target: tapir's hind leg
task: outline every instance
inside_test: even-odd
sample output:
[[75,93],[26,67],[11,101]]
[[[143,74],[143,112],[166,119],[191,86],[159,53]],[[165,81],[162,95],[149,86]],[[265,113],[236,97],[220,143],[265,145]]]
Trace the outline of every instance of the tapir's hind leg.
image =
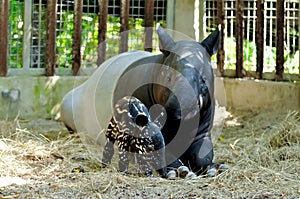
[[198,140],[191,145],[187,151],[182,157],[183,164],[191,168],[192,171],[199,175],[206,175],[212,177],[230,168],[227,164],[213,163],[213,158],[214,154],[213,149],[213,145],[211,140],[208,136],[203,138]]
[[213,164],[213,158],[214,154],[213,149],[213,145],[211,140],[208,136],[204,138],[200,139],[193,143],[192,144],[182,157],[182,159],[183,163],[191,168],[193,172],[194,172],[198,174],[203,174],[207,169],[207,168]]
[[141,154],[137,153],[136,155],[136,159],[137,163],[138,164],[141,171],[143,173],[147,176],[149,176],[149,177],[153,175],[152,172],[152,168],[150,164],[151,158],[150,159],[150,154],[148,153]]

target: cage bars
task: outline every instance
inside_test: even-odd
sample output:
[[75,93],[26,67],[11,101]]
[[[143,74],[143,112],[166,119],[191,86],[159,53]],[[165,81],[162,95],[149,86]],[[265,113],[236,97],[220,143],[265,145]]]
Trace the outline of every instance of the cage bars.
[[128,51],[128,47],[129,23],[129,15],[130,1],[128,0],[121,0],[121,13],[120,20],[121,24],[120,31],[120,42],[119,53],[125,52]]
[[243,50],[244,28],[244,21],[243,17],[244,5],[243,6],[244,0],[237,0],[236,3],[236,77],[241,78],[243,75],[243,52],[244,54]]
[[[243,17],[245,21],[244,39],[246,39],[250,42],[255,41],[256,45],[256,59],[253,55],[252,60],[256,60],[257,70],[255,76],[261,79],[261,72],[262,68],[259,64],[263,64],[263,72],[270,71],[277,69],[276,65],[276,54],[278,50],[276,50],[277,42],[277,24],[278,20],[276,18],[277,0],[265,0],[262,4],[264,8],[263,16],[265,21],[261,25],[257,25],[259,19],[254,16],[258,0],[244,0],[244,10]],[[18,37],[23,39],[23,55],[16,55],[23,60],[21,66],[23,69],[34,68],[39,68],[43,70],[45,63],[45,54],[46,50],[44,46],[45,42],[46,11],[46,6],[45,1],[40,0],[32,1],[32,12],[27,10],[30,0],[19,3],[22,7],[24,4],[24,12],[28,12],[24,16],[24,33],[20,32]],[[299,49],[299,25],[300,21],[299,10],[299,2],[296,0],[286,0],[282,8],[285,8],[285,20],[283,36],[284,36],[283,53],[284,66],[282,70],[288,72],[294,66],[298,71],[299,64],[297,61],[296,53]],[[216,7],[218,6],[218,2],[222,2],[224,6],[224,19],[226,26],[224,26],[224,47],[226,51],[224,58],[226,65],[231,64],[235,65],[235,56],[227,55],[229,42],[225,39],[232,38],[236,38],[236,1],[228,0],[206,0],[207,20],[210,28],[208,32],[212,31],[218,21],[215,18],[219,11]],[[129,0],[132,2],[132,9],[130,6],[130,17],[137,16],[145,19],[144,11],[146,13],[145,4],[146,1],[138,0]],[[155,0],[154,6],[155,12],[154,17],[157,21],[161,16],[156,7],[164,5],[168,2],[160,0]],[[263,51],[266,56],[262,55],[263,61],[259,59],[259,51],[263,49],[257,44],[258,37],[263,35],[265,40],[261,46],[264,47]],[[87,0],[86,10],[99,10],[98,5],[94,6],[92,2]],[[88,48],[83,45],[81,49],[84,57],[97,57],[88,53],[84,54],[84,49]],[[73,7],[65,3],[64,8],[69,14]],[[263,34],[254,33],[256,29],[261,28],[263,24],[264,29]],[[109,5],[119,6],[117,0],[109,1]],[[249,49],[244,49],[245,56],[251,58],[251,53],[247,52]],[[26,20],[29,11],[32,16],[32,20]],[[15,55],[9,52],[14,46],[9,46],[8,50],[10,57]],[[113,16],[120,16],[120,7]],[[248,43],[244,42],[244,48],[251,47]],[[10,68],[14,68],[14,63],[9,60],[12,63],[8,64]],[[138,37],[137,42],[141,43],[143,37]],[[58,53],[58,46],[56,46],[56,56],[60,56]],[[31,43],[28,49],[28,38],[30,38]],[[56,34],[61,33],[56,28]],[[112,47],[118,48],[119,44]],[[90,17],[83,17],[84,20]],[[5,2],[5,0],[0,0],[0,2]],[[116,37],[112,39],[120,40]],[[98,28],[97,24],[93,27]],[[68,51],[72,52],[71,47]],[[63,18],[58,14],[61,20]],[[27,57],[30,52],[30,58]],[[89,59],[94,63],[96,61]],[[61,64],[57,61],[57,65]],[[136,21],[132,20],[133,24]],[[84,39],[83,43],[87,42]],[[6,61],[8,56],[6,54]]]
[[22,63],[23,67],[24,70],[28,70],[30,67],[30,58],[31,54],[30,45],[30,41],[32,36],[31,32],[32,22],[31,24],[32,14],[32,0],[28,0],[24,2],[24,26],[23,31],[24,29],[23,36],[23,49],[22,53],[23,61]]
[[82,0],[75,0],[74,7],[74,27],[72,41],[72,71],[73,75],[77,75],[79,71],[79,69],[81,65],[81,51],[80,53],[81,48],[81,44],[82,26]]
[[99,9],[98,20],[99,24],[98,35],[98,55],[97,64],[98,66],[105,61],[107,41],[106,42],[107,25],[108,7],[108,0],[99,0]]
[[225,30],[225,17],[224,8],[224,4],[223,0],[217,0],[217,13],[218,25],[219,23],[221,27],[220,34],[220,43],[217,55],[217,63],[218,71],[219,71],[221,76],[222,76],[224,72],[225,56],[224,44]]
[[276,27],[276,80],[281,81],[283,80],[284,60],[284,30],[285,26],[284,19],[285,19],[284,14],[285,9],[284,8],[285,5],[284,0],[277,0],[276,9],[277,14]]
[[47,0],[47,21],[46,40],[46,45],[45,56],[46,60],[45,67],[45,75],[48,76],[53,76],[55,72],[56,60],[56,47],[55,43],[56,35],[56,9],[56,1],[51,0]]
[[8,0],[0,0],[0,76],[5,76],[7,75],[8,61],[7,63],[8,53],[8,30],[7,32],[8,26],[9,2]]
[[256,70],[256,77],[257,79],[261,79],[263,74],[264,60],[264,0],[257,0],[257,5],[256,3],[257,9],[257,19],[256,32],[255,36],[256,40],[256,56],[257,62],[256,60],[257,65]]
[[145,5],[145,11],[144,28],[145,42],[144,46],[144,50],[147,51],[152,52],[152,45],[153,27],[153,23],[154,5],[154,0],[146,0]]

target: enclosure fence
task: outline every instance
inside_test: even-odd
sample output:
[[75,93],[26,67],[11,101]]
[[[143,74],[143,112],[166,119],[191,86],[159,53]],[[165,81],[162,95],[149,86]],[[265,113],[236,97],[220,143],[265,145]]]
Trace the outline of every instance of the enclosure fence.
[[[92,70],[105,60],[119,53],[132,50],[139,50],[156,51],[151,46],[156,46],[152,28],[143,28],[146,27],[151,27],[158,22],[165,25],[166,18],[167,0],[74,0],[60,0],[56,1],[36,0],[28,0],[24,1],[20,0],[0,0],[6,3],[1,13],[9,18],[2,27],[9,27],[0,29],[1,34],[8,32],[8,44],[7,53],[8,57],[2,59],[7,61],[1,64],[1,75],[4,76],[11,71],[13,74],[52,75],[55,73],[68,75],[67,74],[77,75],[79,68],[92,69]],[[0,52],[6,51],[4,46]]]
[[[224,69],[234,69],[237,77],[250,76],[258,78],[262,78],[263,72],[273,72],[276,70],[277,79],[283,79],[283,72],[291,74],[299,74],[300,70],[299,62],[299,28],[300,24],[299,5],[299,0],[235,0],[206,0],[206,26],[210,29],[214,28],[215,24],[222,24],[222,37],[221,46],[218,55],[218,65],[220,72],[225,73]],[[250,72],[254,69],[255,73]]]
[[[50,76],[56,74],[77,75],[81,69],[92,70],[105,60],[119,53],[134,50],[143,50],[157,52],[157,40],[151,27],[158,22],[166,26],[167,0],[59,0],[55,1],[45,0],[0,0],[0,76],[6,76],[12,74],[46,75]],[[217,62],[221,75],[240,77],[247,76],[255,78],[267,78],[268,72],[278,80],[288,79],[285,74],[292,74],[293,79],[299,80],[300,69],[299,62],[299,29],[300,23],[299,0],[204,0],[205,14],[204,18],[207,34],[216,28],[217,24],[221,24],[222,30],[220,46],[217,56],[212,60]]]

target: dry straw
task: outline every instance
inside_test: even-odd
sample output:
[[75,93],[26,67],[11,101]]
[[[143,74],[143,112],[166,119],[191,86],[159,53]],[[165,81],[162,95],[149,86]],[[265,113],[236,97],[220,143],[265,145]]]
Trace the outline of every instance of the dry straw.
[[93,154],[88,153],[78,136],[69,134],[58,124],[58,128],[49,134],[49,126],[44,128],[42,124],[32,127],[26,122],[17,120],[13,122],[0,121],[0,177],[18,177],[28,181],[26,185],[13,185],[0,188],[0,198],[115,198],[300,198],[300,113],[295,111],[284,114],[275,113],[233,112],[229,114],[221,134],[215,143],[215,161],[222,162],[230,165],[230,169],[214,178],[200,177],[190,180],[185,179],[172,181],[158,178],[147,178],[135,176],[125,176],[117,172],[115,163],[110,167],[103,169],[98,161],[93,158]]

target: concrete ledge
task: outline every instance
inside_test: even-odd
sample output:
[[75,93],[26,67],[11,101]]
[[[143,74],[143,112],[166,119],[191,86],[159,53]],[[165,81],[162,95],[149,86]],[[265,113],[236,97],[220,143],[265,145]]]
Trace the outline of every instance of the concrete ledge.
[[[14,76],[12,77],[8,77],[0,78],[0,119],[13,119],[17,117],[21,119],[54,118],[59,111],[61,101],[64,95],[70,90],[85,81],[88,77],[75,77],[71,76],[65,77],[56,76],[52,77],[46,77],[42,76],[38,77],[27,76]],[[16,91],[18,90],[20,94],[18,99],[10,99],[13,97],[9,96],[10,91]]]
[[288,110],[300,110],[300,83],[284,82],[279,82],[260,80],[233,79],[227,79],[229,78],[221,79],[225,86],[226,94],[226,107],[231,108],[243,110],[275,111],[285,112]]
[[[15,77],[10,77],[0,78],[0,90],[1,94],[0,99],[0,119],[13,119],[17,117],[21,119],[56,118],[60,107],[60,103],[64,95],[70,90],[85,81],[89,77],[85,76],[75,77],[70,76],[38,77],[30,77],[17,76]],[[277,111],[300,110],[300,84],[296,83],[280,82],[262,81],[239,79],[217,78],[215,79],[216,85],[215,93],[216,98],[220,105],[226,105],[227,108],[242,110]]]

